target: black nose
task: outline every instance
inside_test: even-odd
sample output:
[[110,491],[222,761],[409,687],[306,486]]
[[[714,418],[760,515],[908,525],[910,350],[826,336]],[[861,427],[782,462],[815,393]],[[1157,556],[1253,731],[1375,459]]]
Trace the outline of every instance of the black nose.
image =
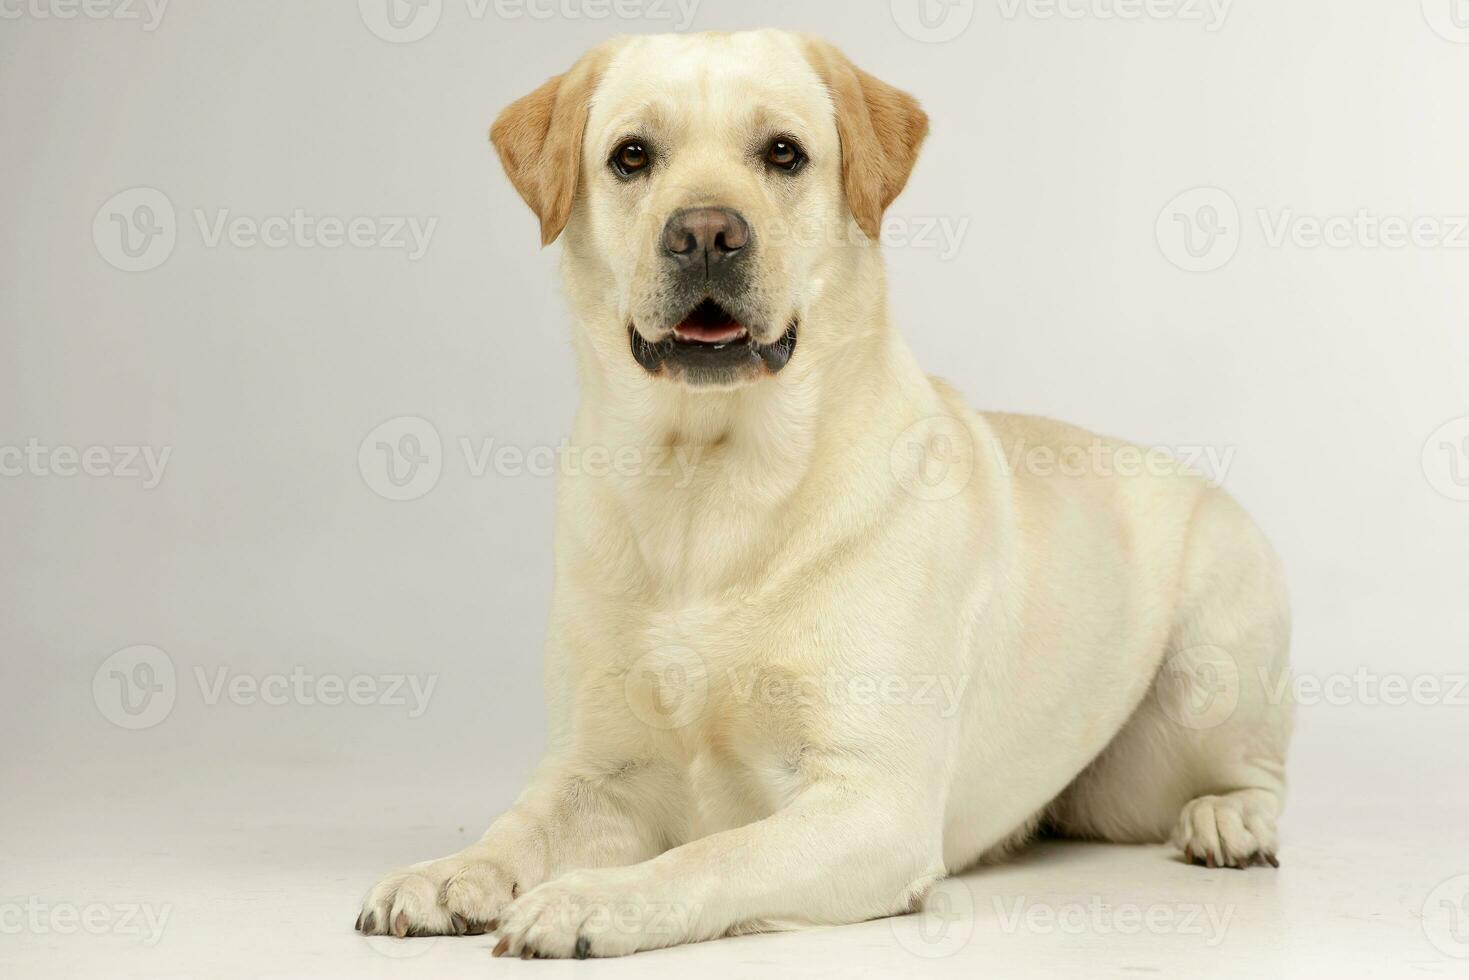
[[680,211],[671,216],[665,225],[662,236],[665,253],[681,267],[701,266],[712,273],[715,266],[737,257],[750,242],[750,230],[746,221],[735,211],[723,208],[695,208]]

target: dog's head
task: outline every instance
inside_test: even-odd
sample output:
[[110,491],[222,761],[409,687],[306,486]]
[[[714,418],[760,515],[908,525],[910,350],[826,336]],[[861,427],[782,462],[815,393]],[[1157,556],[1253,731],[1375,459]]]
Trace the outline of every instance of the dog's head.
[[503,111],[490,134],[513,185],[539,218],[543,245],[565,233],[569,279],[596,354],[694,388],[726,388],[750,383],[783,370],[805,338],[801,315],[815,290],[857,267],[853,253],[875,245],[884,211],[903,188],[927,130],[927,118],[913,98],[866,74],[828,44],[775,30],[749,33],[647,36],[611,41]]

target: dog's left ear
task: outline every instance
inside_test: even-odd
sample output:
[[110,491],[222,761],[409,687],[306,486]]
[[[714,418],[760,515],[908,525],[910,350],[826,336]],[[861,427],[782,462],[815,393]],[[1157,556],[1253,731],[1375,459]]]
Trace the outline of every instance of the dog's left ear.
[[857,68],[845,55],[827,42],[810,37],[807,48],[812,65],[826,85],[834,104],[842,155],[843,181],[849,208],[859,227],[873,242],[879,238],[883,214],[904,188],[928,131],[928,118],[915,98]]
[[581,161],[581,148],[591,97],[610,53],[605,45],[586,54],[566,73],[553,77],[530,94],[519,99],[502,111],[490,129],[490,138],[515,189],[540,220],[542,245],[548,245],[558,237],[569,219],[574,204]]

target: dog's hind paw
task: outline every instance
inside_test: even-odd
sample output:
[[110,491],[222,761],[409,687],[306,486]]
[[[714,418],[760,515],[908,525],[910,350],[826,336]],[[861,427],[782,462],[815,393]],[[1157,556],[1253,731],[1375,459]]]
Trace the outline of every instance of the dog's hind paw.
[[1172,840],[1189,863],[1211,868],[1222,867],[1241,869],[1257,864],[1280,867],[1276,853],[1278,845],[1273,809],[1253,799],[1246,792],[1198,797],[1184,806]]

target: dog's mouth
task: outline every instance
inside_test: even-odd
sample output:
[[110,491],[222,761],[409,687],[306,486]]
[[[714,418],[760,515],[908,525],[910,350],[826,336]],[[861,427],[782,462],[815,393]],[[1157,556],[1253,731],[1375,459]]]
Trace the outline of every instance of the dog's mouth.
[[794,352],[798,321],[793,319],[781,337],[771,343],[760,343],[750,328],[712,298],[705,298],[692,308],[661,341],[653,342],[643,337],[632,323],[628,327],[631,350],[638,363],[651,374],[666,374],[693,386],[729,386],[778,372],[785,367]]
[[705,299],[688,314],[672,331],[676,343],[709,345],[717,348],[726,344],[748,341],[750,334],[745,326],[712,299]]

